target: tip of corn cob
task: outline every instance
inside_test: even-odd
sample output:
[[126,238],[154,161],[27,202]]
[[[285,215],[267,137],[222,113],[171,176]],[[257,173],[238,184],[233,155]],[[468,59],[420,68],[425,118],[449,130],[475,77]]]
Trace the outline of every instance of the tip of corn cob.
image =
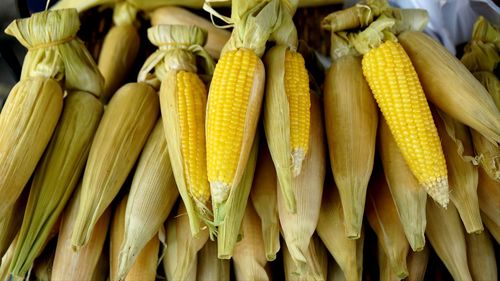
[[435,201],[441,206],[446,209],[449,202],[449,191],[448,180],[447,178],[441,177],[433,181],[425,183],[423,185],[426,191],[431,197],[434,201]]
[[296,148],[298,149],[294,149],[292,153],[292,158],[293,176],[295,177],[299,175],[301,171],[302,167],[302,163],[305,158],[305,154],[306,154],[305,150],[302,148]]
[[215,181],[217,182],[210,182],[210,187],[211,191],[212,199],[214,203],[221,203],[225,201],[228,198],[230,189],[230,185],[227,184],[220,181]]

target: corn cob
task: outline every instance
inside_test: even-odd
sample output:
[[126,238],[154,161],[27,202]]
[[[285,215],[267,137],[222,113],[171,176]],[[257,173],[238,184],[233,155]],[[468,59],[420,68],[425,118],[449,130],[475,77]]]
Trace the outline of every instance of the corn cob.
[[107,233],[110,217],[110,212],[108,208],[99,219],[89,237],[88,243],[76,252],[73,249],[71,241],[71,234],[73,230],[81,200],[81,184],[76,190],[66,209],[62,218],[61,224],[52,271],[51,280],[57,281],[62,280],[66,280],[70,275],[73,280],[84,280],[92,276],[102,252]]
[[297,267],[290,253],[285,244],[284,249],[283,258],[285,273],[285,280],[297,280],[295,281],[303,280],[327,280],[328,268],[328,255],[325,247],[318,236],[314,235],[311,239],[307,252],[305,253],[308,261],[308,266],[306,271],[301,273]]
[[496,225],[500,226],[500,191],[499,184],[488,176],[484,169],[479,168],[479,178],[478,183],[477,194],[481,211],[485,213]]
[[[144,247],[156,236],[159,230],[171,211],[176,201],[178,194],[170,163],[162,121],[161,117],[155,126],[146,143],[139,159],[135,173],[132,182],[125,215],[123,230],[123,240],[121,244],[115,246],[120,247],[120,252],[118,264],[117,278],[121,280],[128,276],[127,273],[132,267],[136,258]],[[152,249],[143,251],[154,251]]]
[[425,246],[421,251],[415,252],[410,252],[407,258],[407,262],[408,270],[409,274],[407,278],[408,281],[423,281],[424,279],[428,263],[430,253],[429,246]]
[[487,231],[477,234],[467,234],[465,235],[467,246],[467,253],[468,263],[473,281],[474,280],[478,280],[491,281],[498,280],[498,275],[497,264],[495,256],[494,246],[491,237]]
[[201,230],[197,237],[193,237],[190,233],[189,219],[186,214],[186,208],[181,200],[176,215],[171,217],[166,223],[166,254],[163,260],[164,269],[168,280],[196,280],[197,262],[197,254],[205,244],[207,242],[209,234],[207,229]]
[[[496,107],[491,97],[483,86],[473,76],[465,67],[461,62],[448,52],[445,48],[422,32],[409,31],[401,33],[398,37],[399,41],[411,59],[414,66],[418,74],[427,97],[432,102],[441,110],[453,118],[477,131],[492,141],[500,142],[500,112]],[[440,80],[435,78],[440,76]]]
[[27,200],[28,199],[29,189],[25,188],[20,196],[17,200],[15,204],[9,209],[7,213],[4,217],[0,219],[0,257],[2,257],[11,246],[14,239],[19,236],[18,234],[22,223],[22,219],[24,214]]
[[333,63],[327,73],[324,94],[325,121],[332,171],[335,182],[339,190],[343,208],[346,227],[346,235],[350,238],[359,238],[363,217],[367,186],[372,172],[375,149],[375,144],[377,128],[377,107],[366,81],[363,76],[361,66],[361,59],[355,56],[353,48],[346,44],[342,37],[332,33],[331,38],[332,49],[330,53],[333,59]]
[[[367,217],[370,225],[377,235],[379,248],[379,252],[383,251],[387,263],[390,268],[388,271],[395,275],[397,279],[405,279],[408,275],[406,260],[409,250],[409,245],[406,239],[404,231],[398,217],[397,210],[394,204],[388,185],[382,172],[380,171],[375,171],[370,184],[370,189],[367,198]],[[388,278],[389,273],[384,277]],[[383,254],[379,253],[379,257]]]
[[218,259],[217,254],[217,243],[213,241],[208,240],[202,249],[198,252],[197,278],[196,280],[205,281],[211,281],[215,280],[220,281],[230,281],[230,261],[225,259]]
[[397,210],[398,215],[401,222],[407,239],[411,247],[415,251],[419,251],[424,247],[425,243],[426,213],[426,205],[427,195],[424,189],[420,185],[408,167],[394,139],[384,118],[382,116],[379,121],[378,136],[379,150],[386,179],[388,185]]
[[251,192],[250,195],[255,210],[260,218],[263,241],[264,239],[265,252],[267,260],[271,261],[275,260],[277,254],[280,248],[279,221],[277,203],[277,183],[276,172],[268,149],[266,145],[263,145],[260,149],[258,160]]
[[451,190],[450,197],[458,211],[468,233],[475,233],[483,231],[477,194],[478,178],[478,167],[473,165],[472,161],[467,161],[463,155],[473,155],[474,151],[469,132],[466,126],[457,122],[445,114],[438,111],[434,118],[436,123],[446,158],[449,174],[449,181]]
[[119,191],[147,139],[157,119],[159,108],[158,99],[153,88],[145,83],[129,83],[120,88],[109,103],[97,130],[90,150],[89,157],[83,177],[81,201],[72,236],[72,244],[74,248],[78,248],[86,244],[97,221]]
[[110,281],[121,280],[118,276],[119,261],[119,257],[124,236],[125,230],[125,215],[129,194],[127,194],[117,202],[116,206],[113,211],[110,229],[109,249],[110,255],[109,259],[110,263]]
[[53,263],[55,254],[57,239],[52,239],[46,246],[40,254],[34,261],[31,270],[31,275],[33,275],[37,281],[50,281]]
[[454,280],[464,280],[462,281],[472,280],[467,263],[467,258],[466,245],[463,228],[457,211],[453,204],[449,205],[447,209],[441,208],[431,201],[427,201],[427,222],[426,235],[435,251],[439,257],[443,262],[453,277]]
[[339,193],[332,179],[328,177],[325,183],[325,188],[321,205],[321,210],[316,231],[328,250],[335,260],[341,269],[346,280],[353,281],[362,280],[363,256],[364,233],[362,227],[360,238],[355,240],[347,238],[345,235],[344,215],[342,209],[342,204],[340,200]]
[[19,277],[25,277],[32,265],[34,260],[41,252],[51,230],[57,221],[77,184],[85,164],[93,137],[103,112],[103,107],[97,98],[87,92],[78,91],[69,93],[64,102],[63,112],[45,153],[39,165],[35,171],[34,176],[17,246],[14,254],[12,274]]
[[494,220],[489,217],[485,213],[481,212],[481,216],[484,223],[487,229],[489,230],[490,234],[494,237],[498,244],[499,243],[500,245],[500,225],[496,224]]
[[402,280],[402,278],[399,278],[395,272],[393,270],[390,259],[386,255],[382,245],[381,244],[379,240],[378,245],[378,249],[377,254],[378,254],[379,276],[379,280],[382,281],[391,281]]
[[292,179],[292,190],[297,199],[297,213],[290,213],[286,207],[286,201],[282,192],[278,192],[278,210],[280,222],[282,229],[282,234],[287,244],[288,249],[299,270],[304,270],[307,262],[305,255],[307,251],[310,240],[316,228],[320,213],[322,195],[325,176],[325,152],[322,116],[319,99],[317,96],[311,95],[311,128],[309,137],[310,147],[305,157],[303,164],[302,171],[300,175]]

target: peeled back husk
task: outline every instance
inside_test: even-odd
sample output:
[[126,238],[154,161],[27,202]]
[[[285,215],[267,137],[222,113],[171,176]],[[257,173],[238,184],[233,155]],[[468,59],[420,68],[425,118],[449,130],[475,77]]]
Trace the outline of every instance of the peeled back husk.
[[481,84],[466,68],[460,61],[451,54],[440,44],[423,33],[416,31],[408,31],[401,33],[398,37],[399,41],[409,56],[419,76],[420,81],[427,98],[441,110],[450,116],[476,130],[486,137],[491,141],[500,142],[500,111],[497,109],[493,100],[486,90]]
[[494,245],[490,235],[486,230],[478,234],[466,234],[468,263],[472,278],[476,281],[493,281],[498,280],[498,276],[497,261],[496,261]]
[[317,235],[313,235],[310,242],[307,253],[305,253],[308,261],[307,269],[303,272],[298,269],[285,244],[284,248],[283,259],[285,275],[285,279],[288,281],[298,281],[302,280],[313,281],[323,281],[327,280],[328,268],[328,253],[325,247]]
[[197,280],[204,281],[211,281],[215,280],[220,281],[230,281],[230,261],[226,259],[218,259],[217,250],[217,243],[214,241],[208,240],[202,249],[198,253],[197,278]]
[[8,211],[4,217],[0,219],[0,258],[4,256],[4,255],[11,246],[15,238],[18,240],[18,234],[22,223],[27,201],[28,200],[29,188],[25,188],[20,196],[12,207]]
[[75,248],[85,245],[96,222],[117,194],[137,159],[157,119],[159,112],[159,106],[157,94],[152,87],[144,83],[129,83],[119,89],[108,105],[94,137],[83,179],[81,201],[72,237],[72,243]]
[[500,226],[500,184],[489,177],[481,166],[479,169],[479,179],[478,183],[477,194],[479,202],[479,206],[482,212],[486,214],[490,219],[494,221],[496,225]]
[[417,252],[410,252],[407,258],[407,262],[408,270],[409,274],[407,278],[408,281],[424,281],[424,279],[429,259],[430,251],[428,245],[421,250]]
[[278,211],[284,239],[287,244],[288,249],[299,270],[301,271],[306,269],[307,260],[305,254],[308,248],[309,242],[316,229],[320,213],[322,193],[325,177],[326,161],[325,157],[326,151],[324,138],[322,115],[319,98],[313,94],[311,96],[311,108],[309,148],[302,165],[302,170],[300,174],[292,179],[291,187],[296,199],[297,213],[290,213],[287,207],[283,192],[278,192]]

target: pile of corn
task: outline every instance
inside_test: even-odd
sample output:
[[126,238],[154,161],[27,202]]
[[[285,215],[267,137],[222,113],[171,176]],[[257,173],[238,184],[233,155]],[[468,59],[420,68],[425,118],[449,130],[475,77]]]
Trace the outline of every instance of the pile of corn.
[[[0,116],[0,280],[356,280],[433,280],[449,273],[456,280],[498,280],[495,251],[500,239],[500,82],[495,75],[500,57],[500,30],[480,17],[474,26],[472,37],[460,61],[422,31],[428,23],[426,11],[393,8],[384,0],[365,0],[350,8],[330,13],[318,27],[331,32],[331,63],[323,82],[311,75],[314,55],[300,47],[293,17],[298,7],[337,2],[331,1],[251,0],[217,1],[63,0],[54,9],[11,22],[6,31],[28,49],[20,80],[11,91]],[[106,35],[97,64],[76,34],[80,26],[78,12],[100,5],[113,6],[113,26]],[[126,83],[141,48],[137,16],[147,14],[152,20],[146,36],[156,49],[142,64],[135,82]],[[218,28],[207,19],[172,4],[202,9],[226,23],[232,32]],[[230,18],[217,12],[218,5],[230,5]]]

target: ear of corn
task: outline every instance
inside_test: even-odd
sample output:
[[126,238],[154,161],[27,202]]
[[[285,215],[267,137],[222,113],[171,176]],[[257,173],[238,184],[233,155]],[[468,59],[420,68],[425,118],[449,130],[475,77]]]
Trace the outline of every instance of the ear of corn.
[[178,194],[169,158],[162,121],[161,117],[157,122],[146,143],[139,159],[135,173],[132,182],[126,209],[124,225],[124,235],[123,242],[116,247],[120,247],[120,252],[117,276],[118,279],[123,279],[131,268],[142,249],[156,236],[159,230],[171,211],[176,201]]
[[426,205],[427,195],[425,189],[421,188],[417,180],[406,163],[394,139],[384,118],[380,117],[378,136],[379,144],[379,149],[386,180],[396,207],[398,215],[407,239],[411,247],[415,251],[419,251],[424,247],[425,243],[426,213]]
[[136,260],[134,264],[126,276],[125,281],[152,281],[156,280],[156,275],[158,264],[158,256],[159,252],[160,242],[157,235],[154,235],[151,239],[144,247],[138,255]]
[[285,273],[285,279],[290,281],[295,280],[327,280],[328,268],[328,255],[325,247],[318,236],[314,235],[311,239],[307,252],[305,253],[308,261],[308,266],[305,272],[301,272],[294,261],[285,244],[284,248],[283,258]]
[[427,201],[427,223],[426,234],[433,248],[451,274],[454,280],[472,280],[467,262],[467,255],[465,238],[459,215],[454,205],[450,204],[446,210],[438,206],[433,201]]
[[383,248],[383,244],[382,246],[379,240],[378,245],[378,252],[377,250],[378,255],[379,275],[379,280],[382,281],[391,281],[402,280],[402,278],[398,277],[396,273],[393,270],[390,259],[389,258],[386,254]]
[[332,46],[341,45],[337,48],[333,47],[331,53],[334,60],[326,75],[324,95],[325,124],[329,147],[330,160],[335,182],[338,188],[342,202],[346,227],[346,235],[350,238],[357,238],[360,234],[363,217],[367,186],[372,172],[375,149],[375,144],[377,128],[377,107],[366,81],[363,76],[361,66],[361,59],[350,54],[338,57],[334,54],[341,52],[344,47],[337,41],[343,41],[340,37],[332,33]]
[[217,243],[214,241],[208,240],[202,249],[198,253],[197,276],[197,280],[204,281],[211,281],[215,280],[222,281],[230,281],[230,261],[226,259],[218,259],[217,254]]
[[383,251],[384,259],[388,264],[388,272],[385,277],[388,281],[390,275],[394,274],[397,278],[402,279],[408,277],[408,272],[406,260],[409,250],[409,245],[406,239],[404,231],[399,219],[391,194],[383,173],[379,171],[373,174],[367,198],[367,217],[370,225],[376,233],[378,240],[379,258],[382,254],[379,252]]
[[342,206],[340,199],[339,193],[332,179],[328,179],[325,184],[325,188],[321,205],[321,210],[316,231],[330,253],[334,258],[336,262],[341,269],[346,280],[362,280],[364,234],[362,227],[360,238],[356,239],[350,239],[345,236],[345,231],[344,216]]
[[87,244],[74,252],[71,241],[71,234],[74,228],[81,197],[81,185],[76,190],[66,209],[62,218],[61,224],[52,271],[51,280],[57,281],[62,280],[66,280],[70,275],[73,280],[84,280],[92,276],[102,252],[107,233],[110,217],[110,212],[108,208],[96,223],[90,236]]
[[[440,112],[434,116],[443,147],[446,158],[449,173],[450,193],[450,197],[458,211],[468,233],[475,233],[483,231],[483,226],[481,221],[480,212],[477,194],[478,178],[478,167],[473,165],[472,161],[466,161],[461,154],[466,155],[474,155],[472,143],[469,132],[466,126],[453,120],[445,114]],[[453,134],[447,132],[448,128],[452,128]]]
[[0,175],[0,193],[2,197],[0,204],[0,217],[4,217],[8,210],[16,201],[33,172],[43,152],[51,137],[62,109],[63,101],[63,93],[61,88],[55,80],[38,77],[22,80],[17,83],[11,91],[4,105],[0,115]]
[[19,236],[18,234],[21,226],[26,206],[26,203],[28,199],[29,189],[25,188],[20,196],[12,207],[8,211],[0,220],[0,257],[4,256],[4,255],[11,245],[14,239]]
[[125,227],[125,213],[129,195],[125,195],[117,204],[113,211],[111,223],[110,228],[109,248],[110,256],[110,281],[120,280],[118,275],[119,263],[119,258],[122,244],[124,239]]
[[287,208],[286,200],[281,192],[278,192],[278,209],[280,222],[284,239],[286,241],[288,249],[299,270],[305,270],[307,261],[305,254],[308,248],[309,242],[316,228],[320,213],[322,195],[325,176],[325,165],[326,165],[322,114],[318,97],[311,95],[311,128],[309,137],[310,147],[305,157],[302,168],[301,174],[292,179],[292,189],[297,201],[297,213],[290,213]]
[[467,252],[468,263],[473,281],[474,280],[485,280],[483,281],[492,280],[498,280],[498,275],[497,262],[495,256],[495,252],[493,242],[487,230],[478,234],[466,234]]
[[482,212],[481,214],[482,218],[483,221],[486,227],[489,231],[492,236],[494,237],[498,244],[499,243],[500,245],[500,225],[498,224],[492,219],[489,216]]
[[499,184],[488,176],[484,169],[479,168],[479,178],[478,183],[477,194],[481,211],[485,213],[496,225],[500,226],[500,191]]
[[17,242],[17,235],[12,241],[7,250],[2,257],[0,261],[0,281],[10,281],[10,277],[11,277],[9,269],[11,264],[14,252]]
[[158,98],[153,88],[143,83],[129,83],[119,89],[110,102],[98,128],[90,150],[89,157],[83,178],[81,201],[72,237],[72,243],[75,248],[85,245],[89,238],[95,224],[116,195],[124,182],[148,137],[157,119],[159,111]]
[[277,202],[277,194],[278,190],[276,172],[268,149],[266,145],[262,145],[259,152],[259,155],[251,192],[250,195],[252,202],[256,212],[260,218],[261,225],[266,257],[268,261],[274,261],[280,248],[280,229]]
[[430,254],[429,246],[425,246],[421,251],[415,252],[410,252],[407,258],[407,262],[408,270],[409,274],[407,278],[408,281],[423,281],[425,276]]
[[63,111],[52,138],[40,163],[35,171],[20,233],[18,244],[14,255],[12,275],[23,277],[27,274],[32,265],[34,260],[41,252],[51,230],[57,221],[79,180],[88,156],[91,143],[103,112],[103,107],[97,98],[86,92],[77,91],[71,93],[65,98]]
[[441,110],[450,116],[474,129],[479,132],[490,140],[500,142],[500,112],[496,107],[491,97],[483,86],[473,76],[465,67],[461,62],[452,55],[441,45],[422,32],[409,31],[401,33],[398,38],[411,60],[416,69],[427,97],[433,103]]

